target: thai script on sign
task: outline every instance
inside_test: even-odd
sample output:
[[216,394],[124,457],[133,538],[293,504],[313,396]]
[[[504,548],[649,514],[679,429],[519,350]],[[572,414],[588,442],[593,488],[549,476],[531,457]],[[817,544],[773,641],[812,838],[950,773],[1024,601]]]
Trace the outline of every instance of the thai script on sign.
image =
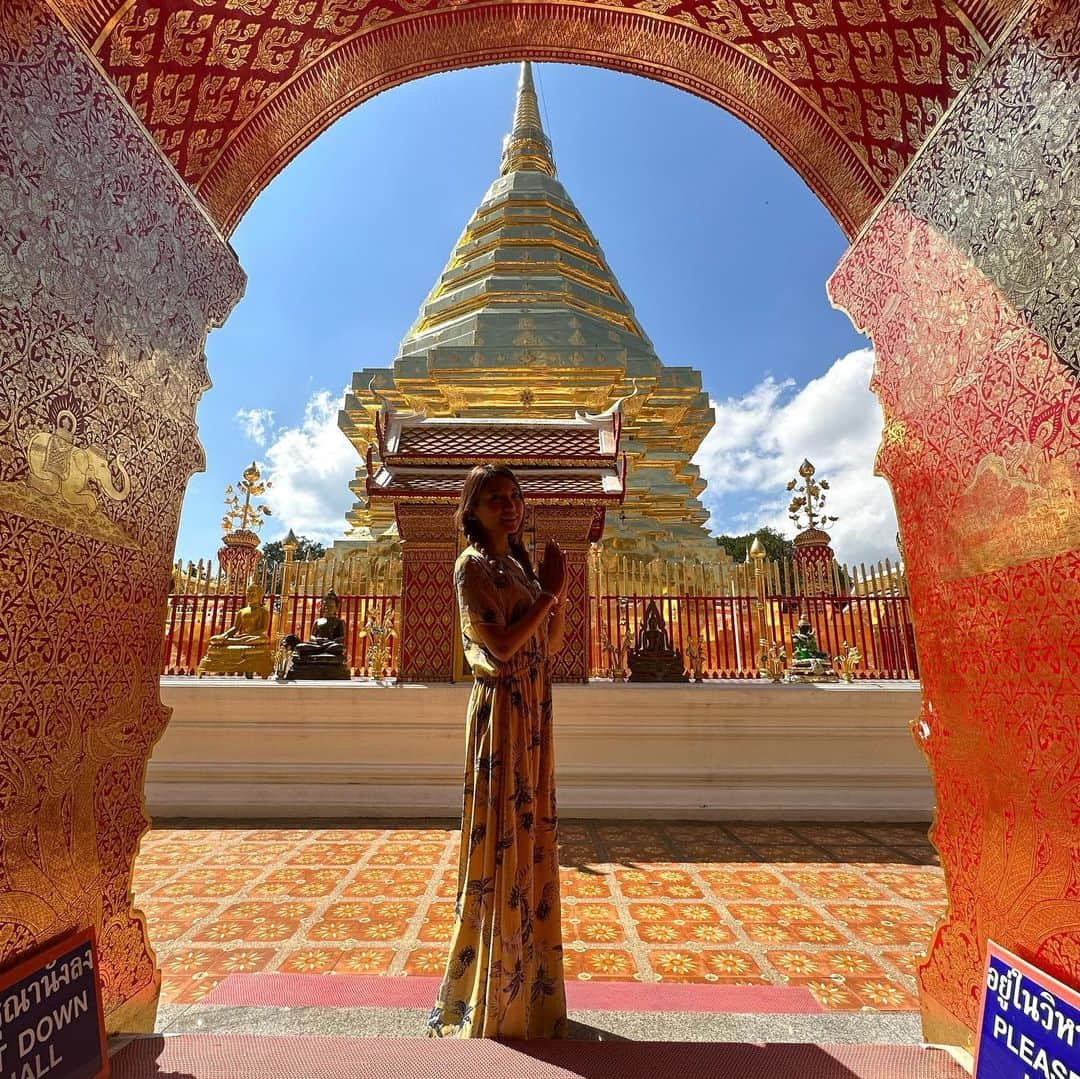
[[99,990],[95,972],[93,933],[87,930],[69,937],[0,976],[0,1079],[97,1079],[109,1073]]
[[975,1079],[1080,1079],[1080,994],[994,943],[989,941],[983,1000],[975,1060]]

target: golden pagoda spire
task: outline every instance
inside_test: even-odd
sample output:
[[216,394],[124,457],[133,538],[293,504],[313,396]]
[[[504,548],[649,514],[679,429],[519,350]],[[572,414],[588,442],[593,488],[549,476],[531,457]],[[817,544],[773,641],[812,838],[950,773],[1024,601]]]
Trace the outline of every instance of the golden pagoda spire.
[[526,61],[521,65],[512,131],[504,138],[501,175],[522,171],[537,171],[553,177],[556,173],[551,144],[543,130],[530,62]]

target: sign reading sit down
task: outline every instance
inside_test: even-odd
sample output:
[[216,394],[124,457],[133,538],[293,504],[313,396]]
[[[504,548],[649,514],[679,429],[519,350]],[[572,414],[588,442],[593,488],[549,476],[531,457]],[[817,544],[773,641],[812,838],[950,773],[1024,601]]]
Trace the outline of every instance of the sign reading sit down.
[[975,1056],[975,1079],[1080,1079],[1080,994],[991,941],[988,946],[982,1005]]

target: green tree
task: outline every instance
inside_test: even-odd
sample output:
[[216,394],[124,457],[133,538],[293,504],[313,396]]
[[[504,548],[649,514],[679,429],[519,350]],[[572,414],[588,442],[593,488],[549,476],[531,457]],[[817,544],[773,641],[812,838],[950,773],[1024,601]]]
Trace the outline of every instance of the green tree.
[[[285,553],[283,543],[280,539],[263,545],[262,551],[263,557],[262,570],[268,577],[275,572],[277,567],[285,562]],[[324,556],[326,552],[324,545],[305,536],[299,536],[297,540],[297,546],[294,556],[295,560],[302,561],[316,560]]]
[[765,526],[754,532],[742,535],[721,535],[715,537],[717,545],[723,548],[737,561],[743,561],[756,536],[765,548],[767,556],[770,560],[792,559],[794,555],[794,543],[773,527]]

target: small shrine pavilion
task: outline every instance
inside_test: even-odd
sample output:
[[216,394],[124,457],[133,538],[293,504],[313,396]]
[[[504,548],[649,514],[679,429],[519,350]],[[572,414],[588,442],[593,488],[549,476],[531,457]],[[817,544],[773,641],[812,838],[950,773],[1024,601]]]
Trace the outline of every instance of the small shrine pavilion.
[[365,492],[370,504],[392,513],[402,545],[403,573],[400,678],[412,682],[448,682],[464,672],[452,569],[464,542],[453,521],[466,475],[476,464],[497,463],[513,467],[526,497],[526,545],[539,552],[550,538],[556,540],[566,553],[568,578],[565,644],[553,663],[553,679],[564,682],[588,681],[587,555],[590,544],[602,536],[607,507],[621,503],[625,492],[625,462],[620,463],[619,448],[622,419],[622,400],[598,415],[579,412],[569,419],[451,418],[399,412],[384,400],[375,421],[376,442],[367,452]]

